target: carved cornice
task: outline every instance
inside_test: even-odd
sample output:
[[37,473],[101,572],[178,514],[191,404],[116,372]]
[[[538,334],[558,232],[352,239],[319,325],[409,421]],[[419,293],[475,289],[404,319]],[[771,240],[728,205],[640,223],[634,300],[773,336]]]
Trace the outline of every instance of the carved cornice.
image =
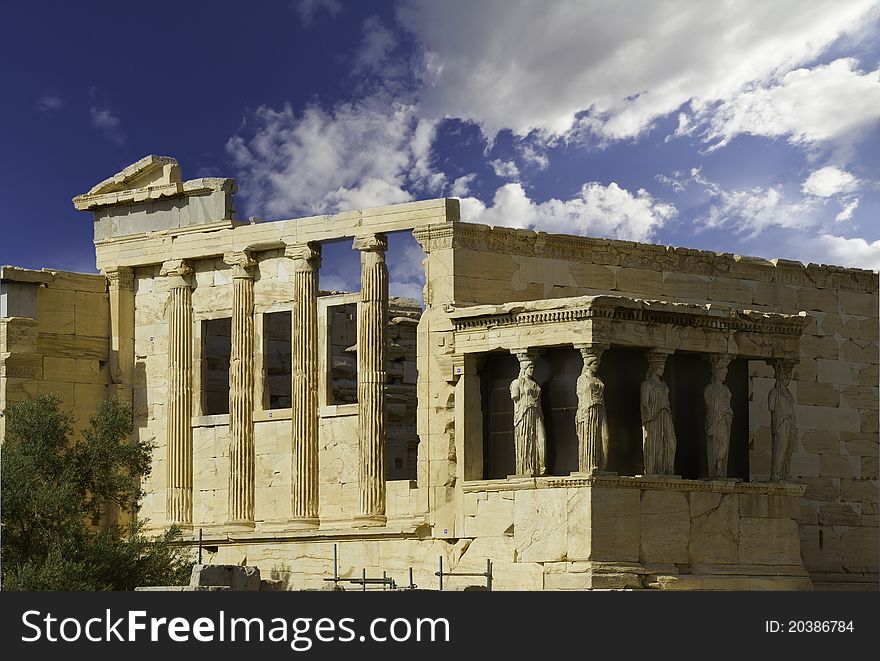
[[102,272],[108,280],[110,289],[113,290],[130,291],[134,291],[134,271],[131,267],[119,267],[104,269]]
[[[616,305],[606,300],[586,300],[582,305],[555,309],[527,310],[493,313],[471,317],[461,317],[452,319],[456,331],[513,326],[544,325],[589,320],[628,321],[649,324],[661,324],[726,331],[771,333],[781,335],[800,336],[809,320],[807,315],[789,315],[730,309],[726,315],[710,314],[708,309],[701,306],[676,305],[682,310],[654,310],[644,307]],[[596,297],[602,299],[615,298],[637,304],[650,305],[654,303],[666,305],[660,302],[644,301],[622,297]],[[527,308],[528,302],[519,305]],[[457,312],[466,312],[466,307]]]
[[445,249],[451,249],[453,246],[453,226],[447,223],[422,227],[414,230],[412,234],[425,253],[429,254],[433,251]]

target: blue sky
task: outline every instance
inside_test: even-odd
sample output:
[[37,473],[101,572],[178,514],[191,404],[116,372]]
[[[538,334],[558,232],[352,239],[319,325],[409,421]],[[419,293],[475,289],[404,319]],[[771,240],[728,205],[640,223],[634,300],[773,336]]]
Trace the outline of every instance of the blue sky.
[[[236,176],[239,214],[273,220],[442,196],[462,198],[463,220],[878,269],[880,262],[880,4],[875,0],[712,3],[684,2],[532,2],[528,0],[352,2],[325,0],[248,3],[219,2],[151,3],[147,6],[102,2],[72,3],[35,1],[5,5],[0,30],[0,65],[4,80],[0,119],[0,195],[0,264],[93,271],[90,215],[74,211],[70,199],[148,153],[175,156],[186,177]],[[410,239],[394,237],[394,277],[396,293],[417,294],[420,254]],[[322,287],[353,287],[348,249],[335,246],[326,250]]]

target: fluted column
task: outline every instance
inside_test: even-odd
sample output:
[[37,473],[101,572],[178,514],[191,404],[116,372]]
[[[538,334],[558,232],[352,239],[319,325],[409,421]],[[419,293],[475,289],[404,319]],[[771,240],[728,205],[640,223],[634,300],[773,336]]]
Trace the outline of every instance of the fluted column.
[[355,238],[353,247],[361,252],[361,298],[359,308],[358,373],[359,507],[357,518],[363,522],[380,524],[385,522],[385,451],[387,432],[387,417],[385,401],[388,297],[388,272],[385,260],[387,241],[385,235],[379,234]]
[[122,266],[104,270],[108,283],[110,315],[110,374],[115,393],[120,400],[128,405],[132,404],[132,390],[134,378],[134,324],[135,320],[134,283],[134,269]]
[[164,263],[159,274],[167,277],[169,282],[169,298],[167,307],[168,329],[168,353],[166,434],[167,442],[167,482],[166,521],[170,524],[188,526],[192,524],[192,430],[191,424],[192,408],[192,294],[189,282],[184,278],[193,271],[185,261],[175,260]]
[[254,396],[254,280],[252,270],[256,264],[246,252],[232,252],[224,255],[224,262],[233,267],[233,299],[229,401],[229,419],[230,429],[228,503],[228,525],[252,527],[254,523],[255,458],[253,420]]
[[318,452],[318,349],[317,310],[318,276],[320,265],[320,244],[309,243],[304,245],[288,246],[285,255],[293,261],[292,348],[291,370],[292,374],[291,404],[292,410],[292,526],[297,527],[312,527],[318,525],[318,475],[319,471]]

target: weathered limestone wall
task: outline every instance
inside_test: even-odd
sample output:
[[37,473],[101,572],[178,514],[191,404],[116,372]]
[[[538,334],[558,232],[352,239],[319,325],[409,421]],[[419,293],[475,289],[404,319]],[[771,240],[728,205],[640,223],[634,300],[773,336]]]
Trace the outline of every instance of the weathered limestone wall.
[[[814,317],[801,342],[801,359],[793,374],[792,391],[796,395],[799,443],[792,460],[792,477],[807,484],[799,518],[803,558],[818,588],[846,584],[876,587],[878,567],[878,342],[878,278],[870,271],[802,264],[783,260],[768,260],[619,241],[553,235],[460,223],[454,229],[454,300],[458,305],[500,303],[615,292],[640,298],[699,303],[714,302],[735,307],[795,314],[803,309]],[[768,479],[770,466],[770,431],[766,400],[773,383],[773,367],[754,361],[749,364],[752,387],[750,413],[750,467],[753,480]]]
[[[7,300],[6,315],[0,319],[0,409],[4,408],[7,402],[18,401],[43,393],[56,393],[61,396],[63,410],[73,412],[76,417],[75,430],[80,431],[86,427],[102,401],[107,398],[110,380],[109,309],[106,279],[102,276],[55,271],[33,271],[3,267],[2,273],[4,291],[14,290],[15,300]],[[4,430],[0,426],[0,440]],[[34,316],[18,316],[24,313]]]

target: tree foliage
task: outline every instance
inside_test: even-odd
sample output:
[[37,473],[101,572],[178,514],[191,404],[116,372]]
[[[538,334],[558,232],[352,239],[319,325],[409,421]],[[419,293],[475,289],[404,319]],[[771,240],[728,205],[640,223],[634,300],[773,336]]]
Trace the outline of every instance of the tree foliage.
[[143,532],[143,522],[97,525],[108,503],[129,512],[136,509],[142,497],[141,478],[149,475],[152,446],[146,441],[130,439],[131,413],[115,399],[104,402],[80,438],[73,439],[73,415],[61,410],[61,399],[55,395],[41,395],[29,400],[10,404],[5,411],[6,437],[0,453],[0,481],[2,485],[2,588],[8,590],[130,590],[137,586],[186,583],[192,565],[188,551],[174,543],[181,533],[174,528],[157,538],[148,538]]

